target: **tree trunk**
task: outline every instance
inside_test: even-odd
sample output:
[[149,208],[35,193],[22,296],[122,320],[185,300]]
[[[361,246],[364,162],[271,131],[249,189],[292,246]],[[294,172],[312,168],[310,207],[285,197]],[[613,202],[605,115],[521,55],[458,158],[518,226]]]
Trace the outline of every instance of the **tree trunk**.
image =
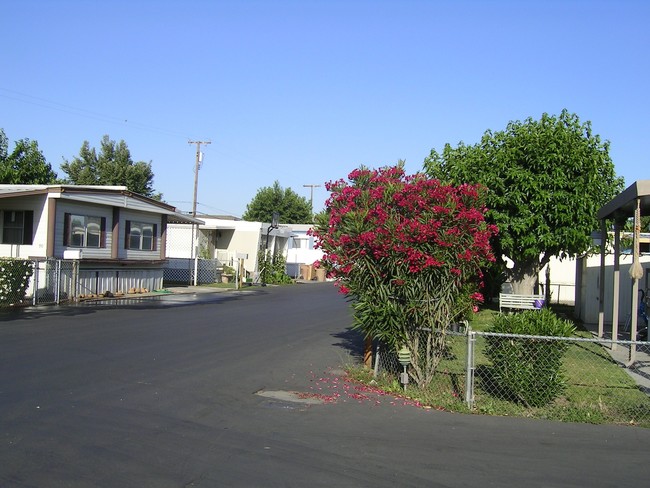
[[551,271],[550,268],[550,264],[547,264],[546,268],[545,279],[544,293],[545,295],[545,302],[546,306],[550,306],[551,302],[551,282],[550,275]]
[[367,335],[364,342],[364,366],[367,370],[372,368],[373,353],[372,352],[373,345],[373,341],[371,337]]
[[536,289],[538,284],[538,269],[521,269],[514,273],[511,281],[514,294],[528,295],[536,293]]

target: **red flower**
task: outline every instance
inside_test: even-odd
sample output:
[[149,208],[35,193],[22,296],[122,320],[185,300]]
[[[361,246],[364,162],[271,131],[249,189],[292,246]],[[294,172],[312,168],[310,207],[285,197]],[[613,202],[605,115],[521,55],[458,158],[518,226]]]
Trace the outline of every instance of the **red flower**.
[[[327,225],[316,228],[310,233],[316,237],[316,246],[326,252],[322,263],[338,282],[340,292],[360,297],[371,287],[374,293],[379,286],[408,286],[418,283],[435,293],[435,287],[450,282],[465,296],[459,302],[466,303],[468,297],[473,302],[482,303],[482,296],[473,292],[482,277],[480,266],[495,259],[490,246],[490,238],[497,233],[496,227],[487,224],[484,219],[487,211],[483,203],[484,189],[474,185],[449,186],[420,174],[406,175],[401,166],[373,170],[362,168],[350,172],[348,179],[329,182],[325,185],[331,193],[326,203],[329,216]],[[394,293],[395,289],[387,289],[386,294]]]
[[484,299],[484,298],[483,294],[476,292],[477,293],[473,293],[470,298],[475,301],[480,302],[478,303],[483,303]]

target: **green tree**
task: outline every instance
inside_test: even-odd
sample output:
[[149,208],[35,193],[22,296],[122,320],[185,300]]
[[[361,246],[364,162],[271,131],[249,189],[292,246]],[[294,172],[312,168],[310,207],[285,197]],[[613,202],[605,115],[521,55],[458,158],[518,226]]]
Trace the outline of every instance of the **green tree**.
[[51,165],[47,162],[43,154],[39,149],[37,141],[31,141],[27,139],[16,140],[14,149],[10,154],[8,150],[9,146],[7,137],[2,129],[0,129],[0,183],[5,184],[51,184],[56,182],[57,175],[52,169]]
[[116,142],[105,135],[102,139],[99,154],[95,148],[91,148],[88,141],[84,141],[79,153],[71,162],[65,161],[60,168],[67,174],[66,182],[78,185],[112,185],[125,186],[131,191],[152,198],[161,199],[161,194],[156,194],[153,188],[153,182],[154,174],[151,167],[151,163],[133,161],[127,145],[123,140]]
[[273,186],[260,188],[252,201],[247,205],[247,209],[242,218],[247,221],[272,222],[273,213],[278,211],[281,222],[291,223],[295,224],[308,223],[312,222],[312,215],[310,202],[306,198],[299,195],[290,188],[283,189],[276,179]]
[[507,272],[516,293],[532,293],[539,272],[552,256],[573,257],[586,251],[591,247],[590,233],[600,227],[596,217],[598,209],[622,189],[624,181],[616,176],[614,166],[609,154],[609,142],[592,133],[591,122],[581,123],[576,115],[563,110],[559,116],[542,115],[541,119],[510,122],[505,130],[497,132],[486,131],[479,144],[470,146],[460,143],[456,148],[447,144],[440,155],[434,149],[424,163],[425,171],[431,176],[453,184],[482,184],[489,189],[487,200],[487,220],[500,228],[493,244],[497,256],[506,255],[514,262],[514,267]]

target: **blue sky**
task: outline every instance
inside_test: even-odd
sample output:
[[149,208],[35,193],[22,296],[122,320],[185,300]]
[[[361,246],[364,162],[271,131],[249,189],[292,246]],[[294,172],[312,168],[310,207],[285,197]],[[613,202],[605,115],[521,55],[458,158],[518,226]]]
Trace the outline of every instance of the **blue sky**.
[[611,142],[610,152],[618,173],[627,183],[648,178],[648,139],[650,135],[650,2],[639,0],[485,0],[301,0],[202,1],[128,0],[94,1],[66,0],[5,0],[0,40],[3,50],[0,84],[0,125],[11,142],[24,138],[35,140],[54,168],[77,155],[84,139],[97,148],[103,135],[127,142],[134,160],[152,162],[155,189],[180,210],[192,209],[195,147],[187,140],[210,140],[199,176],[198,213],[241,215],[259,188],[272,185],[275,180],[309,199],[309,184],[323,185],[314,189],[314,210],[324,207],[326,181],[342,178],[361,164],[376,168],[405,158],[409,173],[417,172],[432,148],[441,150],[445,143],[477,143],[486,129],[503,130],[509,121],[560,113],[563,107],[592,123],[593,131]]

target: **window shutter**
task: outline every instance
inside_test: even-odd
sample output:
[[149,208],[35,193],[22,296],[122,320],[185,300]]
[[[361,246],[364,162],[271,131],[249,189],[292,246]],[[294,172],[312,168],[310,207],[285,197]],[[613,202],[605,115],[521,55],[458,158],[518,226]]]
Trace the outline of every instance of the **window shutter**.
[[100,230],[100,248],[105,248],[106,246],[106,219],[105,217],[101,217]]
[[153,224],[153,228],[152,245],[152,251],[156,251],[157,249],[157,224]]
[[131,221],[127,220],[125,223],[125,233],[124,248],[126,249],[130,249],[130,233]]
[[70,213],[65,213],[64,216],[63,242],[64,247],[69,245],[69,239],[71,230],[70,225],[71,227],[71,217]]
[[23,234],[23,244],[29,245],[33,244],[33,211],[24,211]]

